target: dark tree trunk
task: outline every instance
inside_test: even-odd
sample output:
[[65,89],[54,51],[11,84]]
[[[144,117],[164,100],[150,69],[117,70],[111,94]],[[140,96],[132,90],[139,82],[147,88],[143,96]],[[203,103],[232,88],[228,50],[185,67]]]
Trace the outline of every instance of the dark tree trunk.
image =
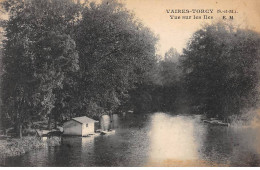
[[18,129],[19,138],[20,138],[24,137],[22,135],[22,124],[20,123],[19,122]]
[[51,130],[51,115],[49,115],[48,124],[48,128],[47,126],[48,130]]

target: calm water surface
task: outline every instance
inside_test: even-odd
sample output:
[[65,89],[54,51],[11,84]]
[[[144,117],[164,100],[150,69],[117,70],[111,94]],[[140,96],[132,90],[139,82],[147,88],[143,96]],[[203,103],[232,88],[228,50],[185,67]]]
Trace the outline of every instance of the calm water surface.
[[187,116],[171,115],[163,113],[155,113],[147,115],[127,115],[127,117],[114,117],[114,122],[113,127],[116,129],[114,134],[94,136],[92,137],[63,137],[61,146],[50,147],[30,152],[21,156],[10,158],[5,160],[1,160],[1,164],[7,166],[260,166],[260,130],[256,128],[237,128],[206,125],[201,121],[199,116]]

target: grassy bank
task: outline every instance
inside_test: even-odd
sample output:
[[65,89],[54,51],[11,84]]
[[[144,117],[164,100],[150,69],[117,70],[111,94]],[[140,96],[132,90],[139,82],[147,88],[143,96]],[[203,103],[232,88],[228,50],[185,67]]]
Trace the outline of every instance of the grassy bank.
[[14,138],[4,140],[0,140],[0,158],[15,156],[23,154],[31,150],[42,148],[44,147],[44,142],[38,138],[34,137],[29,137],[23,137],[22,139]]

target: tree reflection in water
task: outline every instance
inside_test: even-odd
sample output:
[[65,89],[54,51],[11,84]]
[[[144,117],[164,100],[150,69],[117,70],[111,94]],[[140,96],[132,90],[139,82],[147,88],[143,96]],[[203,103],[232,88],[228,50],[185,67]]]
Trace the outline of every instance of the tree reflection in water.
[[105,125],[115,127],[115,133],[108,135],[101,135],[89,137],[62,137],[61,146],[49,147],[40,150],[36,150],[20,156],[2,160],[0,160],[2,165],[7,166],[260,166],[260,139],[259,128],[238,128],[206,125],[201,121],[199,116],[183,115],[180,116],[162,113],[155,113],[146,115],[126,115],[127,118],[116,116],[113,119],[114,125]]

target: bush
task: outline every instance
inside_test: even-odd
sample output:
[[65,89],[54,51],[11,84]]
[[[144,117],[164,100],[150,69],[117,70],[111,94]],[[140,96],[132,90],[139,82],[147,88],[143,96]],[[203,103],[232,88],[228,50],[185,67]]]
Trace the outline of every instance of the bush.
[[32,150],[44,147],[44,142],[39,139],[40,138],[32,137],[25,137],[20,139],[16,138],[4,140],[0,140],[0,158],[7,157],[15,156],[23,154],[31,150]]

